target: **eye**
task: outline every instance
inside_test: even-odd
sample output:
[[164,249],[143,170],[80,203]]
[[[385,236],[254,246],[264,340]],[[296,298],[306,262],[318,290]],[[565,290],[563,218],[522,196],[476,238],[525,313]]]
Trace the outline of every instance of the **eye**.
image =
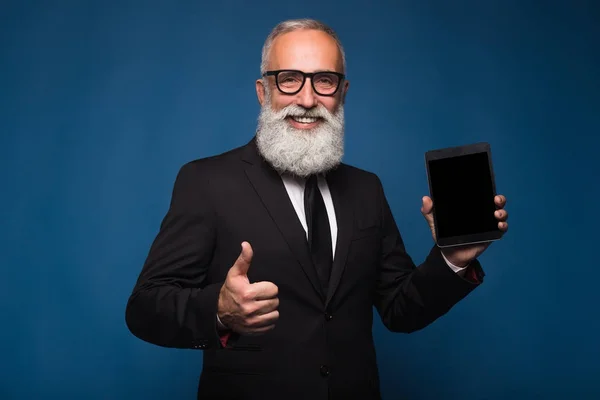
[[315,84],[320,87],[325,88],[329,88],[337,86],[339,79],[337,75],[329,73],[322,73],[315,76]]
[[302,78],[299,74],[292,72],[284,72],[286,73],[281,73],[279,76],[279,83],[282,84],[289,85],[293,85],[298,84],[302,82]]

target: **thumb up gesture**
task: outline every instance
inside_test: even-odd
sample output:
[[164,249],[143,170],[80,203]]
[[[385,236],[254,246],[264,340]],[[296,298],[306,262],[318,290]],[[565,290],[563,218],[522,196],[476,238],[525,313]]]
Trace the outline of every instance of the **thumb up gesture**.
[[270,282],[264,282],[250,283],[247,274],[252,262],[253,252],[252,248],[248,242],[243,242],[240,255],[228,272],[225,282],[220,291],[218,302],[218,317],[225,326],[235,332],[245,335],[256,335],[265,333],[272,329],[279,316],[277,309],[279,305],[278,292],[277,286]]

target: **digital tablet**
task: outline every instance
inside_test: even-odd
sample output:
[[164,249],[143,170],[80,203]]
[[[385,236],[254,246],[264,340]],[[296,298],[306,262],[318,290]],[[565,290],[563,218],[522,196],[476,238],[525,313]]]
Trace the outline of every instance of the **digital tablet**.
[[496,191],[495,177],[493,171],[490,145],[486,143],[478,143],[461,146],[427,151],[425,157],[430,193],[433,203],[433,214],[438,247],[446,247],[493,241],[501,238],[503,233],[498,227],[498,221],[493,214],[497,208],[494,202]]

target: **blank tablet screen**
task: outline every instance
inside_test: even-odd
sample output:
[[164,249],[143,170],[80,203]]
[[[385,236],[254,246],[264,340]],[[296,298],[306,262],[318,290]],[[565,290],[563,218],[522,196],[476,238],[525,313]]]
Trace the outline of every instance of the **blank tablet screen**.
[[494,202],[494,190],[487,153],[477,153],[439,159],[429,161],[429,175],[437,227],[437,238],[444,238],[475,234],[498,230],[497,221],[493,214],[496,209]]

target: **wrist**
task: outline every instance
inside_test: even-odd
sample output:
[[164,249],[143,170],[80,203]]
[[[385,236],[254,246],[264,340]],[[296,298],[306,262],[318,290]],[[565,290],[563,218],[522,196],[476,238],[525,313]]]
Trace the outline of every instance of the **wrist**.
[[221,320],[217,312],[216,316],[217,326],[217,330],[221,332],[228,331],[229,329]]
[[225,285],[223,285],[220,290],[217,302],[216,320],[217,328],[219,331],[223,331],[228,330],[227,326],[224,324],[221,318],[223,316],[224,304],[223,305],[224,289]]
[[467,262],[454,260],[443,252],[442,250],[441,252],[442,256],[446,263],[452,268],[457,270],[461,270],[464,269],[469,266],[470,262]]

